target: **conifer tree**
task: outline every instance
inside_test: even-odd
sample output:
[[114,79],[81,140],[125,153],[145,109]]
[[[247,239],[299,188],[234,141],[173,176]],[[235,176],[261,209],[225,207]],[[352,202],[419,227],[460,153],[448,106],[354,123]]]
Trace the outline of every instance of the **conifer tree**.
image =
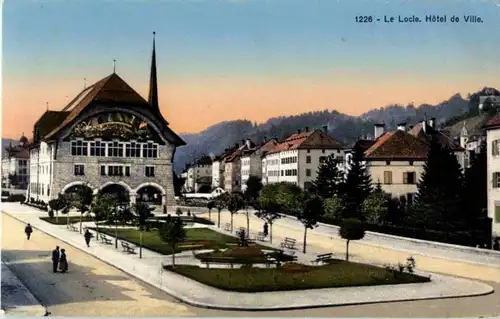
[[471,165],[465,172],[465,194],[464,198],[466,201],[467,209],[469,218],[474,219],[480,217],[487,217],[486,209],[487,207],[487,167],[486,144],[484,141],[480,147],[480,151],[472,160]]
[[332,154],[327,157],[325,161],[318,166],[317,177],[312,186],[312,191],[317,195],[324,199],[330,198],[342,192],[342,188],[344,183],[344,174],[338,167],[338,162],[335,158],[335,154]]
[[344,201],[345,205],[344,218],[354,218],[363,219],[361,207],[365,199],[370,195],[372,188],[371,178],[364,163],[364,154],[362,149],[356,145],[353,150],[353,154],[351,159],[349,171],[348,171],[344,187]]

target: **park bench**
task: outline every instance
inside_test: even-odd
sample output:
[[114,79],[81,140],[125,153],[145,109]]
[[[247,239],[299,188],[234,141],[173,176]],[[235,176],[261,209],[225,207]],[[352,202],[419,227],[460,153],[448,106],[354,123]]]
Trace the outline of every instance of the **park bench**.
[[317,264],[327,262],[333,259],[333,254],[331,253],[326,253],[324,254],[319,254],[317,255],[315,260],[311,261],[312,263]]
[[281,244],[281,247],[284,248],[292,249],[296,249],[295,244],[296,246],[296,239],[291,238],[287,237],[286,236]]
[[112,240],[108,238],[103,234],[101,232],[100,237],[101,241],[106,244],[112,244]]
[[69,224],[68,227],[71,231],[73,231],[77,232],[78,230],[78,228],[72,224]]
[[123,249],[124,252],[135,253],[136,247],[132,246],[128,243],[123,241],[121,241],[121,245]]
[[231,224],[230,223],[226,223],[224,227],[224,230],[227,231],[231,231]]
[[265,235],[263,232],[259,232],[256,237],[256,240],[260,241],[264,241],[266,236]]

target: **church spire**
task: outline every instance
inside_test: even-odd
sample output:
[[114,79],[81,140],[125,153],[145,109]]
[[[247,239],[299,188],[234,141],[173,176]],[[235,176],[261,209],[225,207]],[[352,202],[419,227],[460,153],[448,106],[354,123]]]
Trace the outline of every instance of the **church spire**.
[[153,32],[153,43],[152,60],[151,62],[150,81],[149,96],[148,101],[152,108],[158,111],[159,111],[158,96],[157,75],[156,64],[155,43],[155,32]]

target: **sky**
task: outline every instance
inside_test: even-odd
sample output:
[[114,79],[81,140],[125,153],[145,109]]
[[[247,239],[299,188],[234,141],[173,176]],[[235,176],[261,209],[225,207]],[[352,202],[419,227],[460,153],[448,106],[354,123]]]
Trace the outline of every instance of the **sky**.
[[[404,104],[438,103],[458,92],[465,96],[486,86],[500,87],[500,2],[491,1],[307,0],[119,0],[77,0],[67,1],[4,0],[2,10],[2,137],[17,138],[23,133],[31,138],[34,123],[46,109],[59,110],[84,88],[84,77],[89,85],[113,73],[113,60],[116,59],[116,72],[140,94],[147,99],[152,45],[152,32],[156,31],[156,42],[160,109],[176,133],[198,132],[213,124],[226,120],[245,119],[261,123],[271,117],[327,109],[355,115],[393,103]],[[426,15],[447,15],[447,23],[384,23],[384,16],[417,16],[424,20]],[[480,16],[484,23],[464,23],[464,15]],[[373,16],[373,23],[356,23],[355,16]],[[461,18],[458,23],[449,22],[452,15]]]

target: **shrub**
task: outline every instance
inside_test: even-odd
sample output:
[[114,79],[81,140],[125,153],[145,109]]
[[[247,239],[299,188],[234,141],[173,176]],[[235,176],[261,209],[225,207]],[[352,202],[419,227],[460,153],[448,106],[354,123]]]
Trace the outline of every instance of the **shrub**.
[[51,209],[49,209],[48,214],[49,217],[52,218],[54,217],[54,211]]
[[238,230],[236,234],[237,234],[239,243],[239,246],[244,247],[248,246],[248,243],[246,231],[245,229],[241,229],[239,230]]
[[5,200],[8,202],[23,202],[27,199],[26,198],[24,195],[20,194],[12,194]]
[[178,215],[179,216],[183,214],[182,209],[179,207],[177,207],[175,212],[177,216]]

